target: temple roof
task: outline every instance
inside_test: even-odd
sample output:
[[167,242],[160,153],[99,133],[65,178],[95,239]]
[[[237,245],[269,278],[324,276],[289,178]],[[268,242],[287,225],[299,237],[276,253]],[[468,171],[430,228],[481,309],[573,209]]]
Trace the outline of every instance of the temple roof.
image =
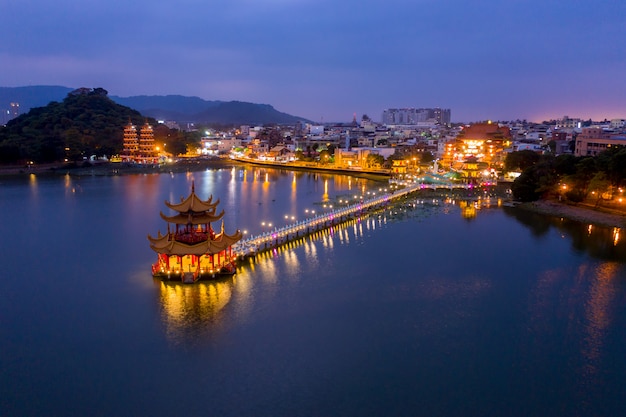
[[[200,233],[190,232],[189,236],[185,237],[170,233],[170,224],[183,225],[197,225],[213,223],[221,219],[224,215],[224,209],[217,215],[216,211],[219,200],[212,203],[212,197],[205,201],[196,196],[193,183],[191,193],[186,199],[181,199],[181,204],[172,204],[165,202],[168,207],[179,212],[171,217],[160,212],[161,218],[168,222],[168,233],[163,235],[159,232],[156,238],[149,236],[150,246],[155,252],[162,254],[183,256],[190,255],[216,254],[227,249],[242,238],[242,234],[238,229],[232,236],[225,233],[223,219],[220,232],[212,238],[209,237],[212,233]],[[200,238],[205,240],[197,242]],[[180,240],[176,241],[176,235]]]
[[216,254],[226,249],[238,241],[243,237],[242,233],[238,230],[232,235],[228,235],[224,233],[222,227],[222,232],[213,239],[209,239],[205,241],[192,245],[172,240],[170,240],[169,234],[161,235],[160,231],[156,239],[148,235],[150,246],[155,252],[162,254],[183,256],[186,255],[195,255],[199,256],[205,254]]
[[209,213],[191,214],[180,213],[172,216],[168,216],[160,212],[160,217],[169,223],[182,225],[193,224],[193,225],[213,223],[221,219],[224,215],[224,209],[219,214],[215,215]]
[[464,128],[460,133],[459,131],[458,139],[469,140],[479,140],[502,139],[511,139],[510,129],[506,126],[501,126],[497,123],[488,123],[476,123]]
[[192,186],[190,195],[185,199],[181,198],[181,202],[176,204],[165,201],[165,205],[171,209],[179,212],[180,213],[194,212],[199,213],[208,211],[214,213],[218,204],[219,204],[219,200],[212,202],[212,194],[208,200],[203,200],[198,197],[195,193],[195,186],[192,181]]

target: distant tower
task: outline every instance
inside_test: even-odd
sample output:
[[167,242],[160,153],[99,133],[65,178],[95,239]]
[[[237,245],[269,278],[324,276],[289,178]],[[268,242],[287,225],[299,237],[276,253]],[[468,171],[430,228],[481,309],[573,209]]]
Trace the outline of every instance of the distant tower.
[[139,149],[138,144],[137,131],[136,127],[132,123],[129,118],[129,123],[125,126],[124,131],[123,154],[123,160],[129,162],[134,161],[138,155]]
[[346,132],[345,145],[345,150],[348,151],[349,151],[350,147],[350,132],[349,128]]
[[141,158],[143,162],[150,163],[156,162],[157,154],[155,148],[153,127],[148,123],[146,122],[142,127],[140,131],[139,140],[139,153]]

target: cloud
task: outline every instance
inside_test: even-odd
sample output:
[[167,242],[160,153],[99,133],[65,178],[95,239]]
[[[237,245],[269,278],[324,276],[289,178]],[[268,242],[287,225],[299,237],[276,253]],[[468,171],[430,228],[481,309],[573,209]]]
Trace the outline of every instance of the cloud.
[[53,84],[102,86],[116,95],[151,94],[174,94],[197,95],[207,99],[259,101],[315,119],[323,113],[326,119],[349,118],[355,112],[378,116],[386,106],[451,107],[453,118],[495,118],[534,112],[536,108],[572,108],[578,93],[584,94],[588,107],[581,103],[579,111],[606,108],[602,103],[610,103],[620,109],[618,98],[626,96],[626,85],[620,81],[626,65],[626,29],[620,17],[626,14],[626,3],[616,2],[598,7],[596,2],[578,0],[565,9],[559,1],[520,0],[467,2],[458,0],[377,0],[368,2],[316,0],[186,0],[150,2],[138,1],[10,0],[0,17],[5,36],[0,46],[2,83]]

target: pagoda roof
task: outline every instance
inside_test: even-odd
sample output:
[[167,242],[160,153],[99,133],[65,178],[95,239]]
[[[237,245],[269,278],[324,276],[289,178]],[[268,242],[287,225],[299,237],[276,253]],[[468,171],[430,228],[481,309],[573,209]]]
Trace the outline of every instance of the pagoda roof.
[[212,194],[208,200],[203,200],[196,195],[195,190],[195,186],[192,182],[191,194],[185,199],[181,198],[181,202],[176,204],[165,201],[165,205],[171,209],[179,212],[180,213],[184,213],[193,212],[197,213],[206,212],[214,212],[216,208],[219,203],[219,198],[216,202],[212,202]]
[[477,123],[466,127],[459,133],[458,138],[464,140],[485,140],[510,138],[511,135],[509,127],[500,125],[496,123],[491,123]]
[[184,225],[191,224],[195,225],[212,223],[220,220],[224,215],[224,209],[219,214],[215,215],[211,213],[206,212],[197,214],[185,213],[180,213],[172,216],[168,216],[161,212],[160,213],[161,218],[165,220],[166,222],[175,224]]
[[230,235],[225,234],[222,227],[222,232],[213,239],[209,239],[192,245],[181,242],[171,239],[169,234],[163,235],[159,232],[158,236],[155,238],[148,236],[151,249],[160,254],[183,256],[186,255],[193,255],[200,256],[206,254],[216,254],[226,249],[231,246],[242,238],[242,234],[238,229],[234,234]]

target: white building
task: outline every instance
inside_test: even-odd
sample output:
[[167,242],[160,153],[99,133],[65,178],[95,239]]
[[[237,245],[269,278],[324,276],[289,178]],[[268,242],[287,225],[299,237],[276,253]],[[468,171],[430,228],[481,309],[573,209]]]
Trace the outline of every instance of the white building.
[[236,147],[241,147],[242,143],[241,139],[233,137],[205,137],[201,139],[201,153],[204,155],[212,155],[225,154],[229,152]]

